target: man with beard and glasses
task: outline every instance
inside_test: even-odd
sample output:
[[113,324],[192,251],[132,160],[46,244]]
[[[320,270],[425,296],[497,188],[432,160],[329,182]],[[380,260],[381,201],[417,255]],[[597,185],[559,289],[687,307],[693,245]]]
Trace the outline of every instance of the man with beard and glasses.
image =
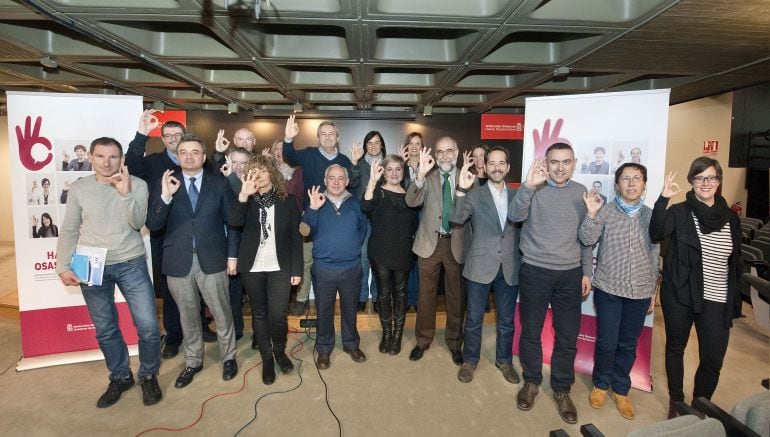
[[[453,200],[459,174],[456,168],[458,149],[456,141],[450,137],[442,137],[436,143],[436,161],[430,156],[430,149],[423,149],[420,153],[420,160],[417,176],[407,191],[405,201],[412,208],[422,206],[423,210],[412,251],[418,255],[420,278],[419,300],[415,330],[417,343],[410,355],[410,360],[415,361],[419,360],[432,343],[436,328],[436,303],[440,270],[444,269],[444,286],[447,316],[445,335],[445,341],[451,353],[452,361],[458,366],[462,364],[463,323],[465,312],[465,285],[461,275],[467,242],[466,225],[453,227],[450,223]],[[431,172],[437,163],[439,168]]]
[[467,303],[467,317],[464,333],[463,363],[458,374],[458,379],[466,384],[471,381],[480,358],[483,321],[490,289],[494,289],[497,314],[497,334],[495,366],[500,370],[505,380],[513,385],[519,383],[519,377],[512,363],[512,348],[514,332],[514,313],[518,290],[518,274],[520,259],[518,244],[519,230],[514,223],[507,220],[510,204],[513,200],[516,190],[506,186],[505,179],[510,169],[507,149],[496,146],[488,150],[481,159],[485,160],[484,170],[487,180],[485,185],[470,191],[477,176],[470,172],[472,165],[479,166],[466,154],[457,187],[451,222],[461,225],[470,221],[473,232],[463,274],[466,279]]

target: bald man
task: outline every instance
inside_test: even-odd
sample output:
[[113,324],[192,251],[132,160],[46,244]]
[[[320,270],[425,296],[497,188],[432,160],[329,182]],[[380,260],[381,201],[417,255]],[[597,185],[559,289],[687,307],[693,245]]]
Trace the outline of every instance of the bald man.
[[212,158],[216,163],[218,168],[221,168],[226,162],[225,154],[229,148],[241,148],[245,149],[249,152],[252,153],[256,142],[256,137],[252,131],[246,128],[239,128],[233,136],[232,144],[225,136],[225,130],[221,129],[219,130],[215,145],[216,150],[212,154]]

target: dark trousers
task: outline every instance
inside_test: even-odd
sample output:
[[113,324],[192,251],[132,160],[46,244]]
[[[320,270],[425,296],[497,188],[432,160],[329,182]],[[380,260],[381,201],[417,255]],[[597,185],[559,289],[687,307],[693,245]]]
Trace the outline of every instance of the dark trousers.
[[475,364],[479,362],[481,349],[483,320],[490,290],[494,288],[497,316],[496,361],[501,364],[512,364],[512,351],[514,332],[514,318],[515,306],[518,293],[518,285],[510,285],[506,282],[501,265],[495,278],[491,283],[484,284],[468,280],[466,284],[467,300],[467,315],[464,333],[463,362]]
[[418,257],[418,262],[420,274],[420,291],[415,330],[418,346],[426,348],[431,344],[435,335],[436,325],[436,303],[440,272],[443,266],[447,318],[445,332],[445,341],[448,348],[452,350],[460,350],[463,342],[463,328],[466,302],[464,280],[461,275],[462,265],[455,260],[451,250],[451,239],[439,238],[436,248],[431,256],[427,258]]
[[372,269],[379,287],[379,316],[384,330],[389,330],[399,326],[403,329],[407,304],[407,283],[409,272],[391,270],[371,260]]
[[314,262],[311,271],[317,311],[317,333],[316,348],[319,354],[328,355],[334,349],[335,341],[334,312],[337,293],[339,293],[340,301],[341,325],[342,342],[344,350],[351,351],[359,348],[360,340],[356,325],[356,310],[361,283],[361,263],[346,269],[331,269],[320,266]]
[[409,273],[407,285],[408,305],[418,305],[419,297],[419,269],[418,262],[415,260]]
[[619,395],[627,395],[631,386],[630,372],[635,361],[638,338],[642,331],[648,308],[650,304],[650,298],[644,299],[633,299],[617,296],[607,293],[595,287],[593,297],[597,319],[597,337],[595,347],[593,375],[593,385],[606,391],[610,388]]
[[242,284],[241,275],[237,274],[235,275],[229,276],[229,285],[228,289],[229,293],[229,298],[232,312],[235,334],[238,339],[243,335],[244,324],[243,311],[243,300],[244,288]]
[[519,282],[519,302],[521,326],[520,347],[520,360],[523,370],[524,379],[538,385],[542,383],[542,363],[543,359],[541,335],[548,306],[551,305],[555,335],[551,364],[551,387],[554,392],[568,392],[575,379],[574,364],[576,353],[576,343],[580,325],[582,295],[581,294],[582,267],[562,271],[547,269],[524,263],[520,269]]
[[684,401],[683,385],[684,371],[684,352],[687,345],[692,326],[694,323],[698,340],[699,352],[699,364],[695,374],[693,398],[702,397],[711,398],[716,388],[727,347],[729,338],[729,328],[725,327],[724,318],[724,304],[704,300],[701,314],[693,314],[692,307],[679,303],[673,295],[662,292],[660,296],[664,319],[666,335],[665,363],[668,382],[670,401],[680,402]]
[[281,271],[273,272],[248,272],[240,274],[242,284],[248,295],[252,316],[252,327],[255,339],[263,359],[272,359],[272,351],[283,352],[287,341],[287,334],[288,330],[287,315],[291,288],[289,274]]

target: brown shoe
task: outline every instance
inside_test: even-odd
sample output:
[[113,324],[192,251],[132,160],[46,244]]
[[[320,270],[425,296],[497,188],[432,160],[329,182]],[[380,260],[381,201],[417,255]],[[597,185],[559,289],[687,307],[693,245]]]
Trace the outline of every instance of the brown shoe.
[[527,411],[531,410],[534,404],[534,400],[539,392],[539,387],[534,383],[530,381],[526,381],[522,387],[519,391],[517,397],[517,406],[520,410]]
[[316,360],[316,365],[319,370],[324,370],[329,368],[330,366],[330,356],[327,354],[319,354]]
[[366,361],[366,357],[364,353],[358,348],[354,350],[344,350],[344,352],[348,353],[353,361],[357,363],[362,363]]
[[461,366],[457,376],[459,381],[464,383],[468,383],[472,381],[474,372],[477,367],[476,364],[467,363],[463,363]]
[[621,416],[629,420],[633,420],[635,416],[633,408],[628,396],[620,395],[612,392],[612,397]]
[[577,423],[577,413],[576,408],[574,404],[571,400],[569,396],[569,392],[554,392],[553,397],[557,404],[557,409],[562,419],[569,424],[573,424]]
[[590,406],[596,409],[601,409],[604,405],[607,391],[594,386],[591,391],[589,395],[589,402]]

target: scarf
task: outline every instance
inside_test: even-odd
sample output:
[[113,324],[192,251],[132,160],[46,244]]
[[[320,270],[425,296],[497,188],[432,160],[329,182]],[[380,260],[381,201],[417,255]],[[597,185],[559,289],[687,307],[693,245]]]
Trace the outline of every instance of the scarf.
[[630,217],[635,216],[641,208],[643,204],[643,200],[641,199],[635,204],[629,204],[624,202],[620,194],[616,194],[615,200],[620,210]]
[[260,220],[262,231],[262,241],[264,242],[269,236],[268,232],[269,230],[267,222],[267,209],[272,206],[277,202],[278,198],[277,194],[274,188],[271,188],[268,192],[262,195],[255,193],[253,197],[260,210]]
[[701,233],[706,234],[721,230],[724,225],[729,219],[729,209],[725,199],[720,195],[714,195],[714,206],[709,206],[697,199],[693,189],[686,193],[686,199],[685,203],[697,218]]

